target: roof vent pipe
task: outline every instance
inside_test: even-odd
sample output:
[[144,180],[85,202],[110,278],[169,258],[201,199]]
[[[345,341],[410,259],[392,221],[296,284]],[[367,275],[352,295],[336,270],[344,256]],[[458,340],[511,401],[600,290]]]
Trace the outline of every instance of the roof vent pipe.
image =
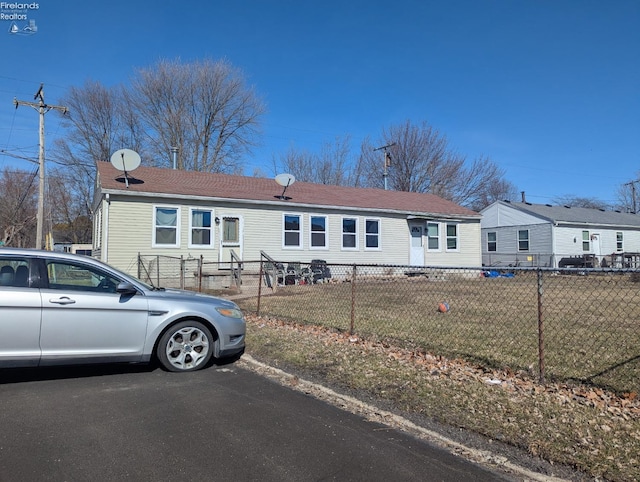
[[177,158],[178,148],[176,147],[171,147],[172,158],[173,168],[175,171],[177,168]]
[[521,197],[522,203],[526,203],[526,200],[525,191],[521,191]]

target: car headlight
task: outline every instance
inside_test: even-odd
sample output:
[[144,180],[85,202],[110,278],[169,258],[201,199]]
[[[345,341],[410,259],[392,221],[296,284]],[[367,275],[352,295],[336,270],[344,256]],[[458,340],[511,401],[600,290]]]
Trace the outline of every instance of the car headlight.
[[217,312],[226,317],[237,318],[243,318],[243,313],[238,309],[229,308],[217,307],[216,310]]

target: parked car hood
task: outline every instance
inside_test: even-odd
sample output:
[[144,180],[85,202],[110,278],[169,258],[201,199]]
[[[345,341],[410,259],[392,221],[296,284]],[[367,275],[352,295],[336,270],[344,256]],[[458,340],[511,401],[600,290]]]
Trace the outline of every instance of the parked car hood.
[[171,288],[157,288],[147,293],[150,297],[166,299],[180,299],[184,301],[187,298],[192,298],[199,301],[208,301],[206,300],[214,301],[220,305],[220,306],[237,307],[235,303],[229,300],[211,295],[188,290],[183,290]]

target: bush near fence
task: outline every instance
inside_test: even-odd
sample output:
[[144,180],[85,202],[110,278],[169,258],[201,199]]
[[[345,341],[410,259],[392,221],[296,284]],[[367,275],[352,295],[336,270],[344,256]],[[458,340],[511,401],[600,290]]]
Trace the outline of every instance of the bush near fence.
[[[295,322],[323,326],[399,346],[448,357],[460,357],[488,367],[527,371],[541,381],[576,381],[620,392],[640,392],[640,272],[633,270],[522,268],[459,268],[376,265],[326,265],[332,276],[308,282],[309,278],[278,283],[270,263],[252,261],[242,263],[241,296],[236,300],[244,310]],[[226,288],[229,293],[238,293],[228,273]],[[180,283],[178,278],[161,275],[159,279]],[[443,302],[450,306],[447,312],[438,311],[438,305]],[[172,273],[188,273],[173,266]]]

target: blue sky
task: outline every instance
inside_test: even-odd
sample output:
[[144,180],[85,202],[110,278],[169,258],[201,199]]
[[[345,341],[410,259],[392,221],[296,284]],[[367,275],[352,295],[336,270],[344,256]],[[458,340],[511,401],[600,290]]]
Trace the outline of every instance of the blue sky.
[[[447,137],[451,147],[469,158],[488,157],[505,170],[507,178],[534,203],[548,203],[555,197],[568,195],[592,197],[615,203],[619,186],[640,176],[640,0],[440,0],[353,1],[257,0],[193,0],[186,2],[116,0],[101,2],[82,0],[37,0],[38,9],[28,11],[28,19],[36,21],[37,33],[30,35],[10,34],[11,20],[0,20],[1,67],[0,72],[0,149],[27,157],[37,157],[38,115],[29,107],[14,108],[13,99],[31,100],[43,81],[46,103],[56,104],[68,88],[94,79],[108,86],[127,83],[137,67],[149,67],[161,58],[190,60],[224,58],[243,71],[267,104],[268,114],[263,118],[264,144],[244,161],[248,176],[258,167],[267,175],[274,175],[272,158],[292,147],[314,151],[339,136],[350,135],[355,154],[365,136],[375,140],[383,128],[410,120],[419,124],[425,120]],[[64,134],[54,113],[46,115],[47,146]],[[6,166],[34,167],[27,162],[0,153],[0,169]],[[17,20],[19,29],[28,21]]]

